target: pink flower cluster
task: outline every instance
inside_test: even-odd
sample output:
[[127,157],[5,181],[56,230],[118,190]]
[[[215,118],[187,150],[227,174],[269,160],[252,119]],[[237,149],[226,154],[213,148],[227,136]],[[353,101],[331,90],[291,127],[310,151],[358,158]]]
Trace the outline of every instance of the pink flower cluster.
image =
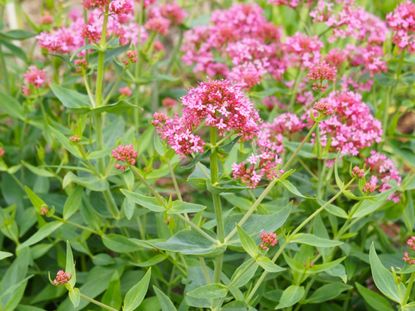
[[314,81],[312,88],[315,90],[320,90],[324,91],[327,87],[328,86],[323,83],[326,81],[334,81],[336,78],[337,71],[335,67],[332,66],[325,62],[322,62],[312,65],[307,75],[307,79]]
[[181,117],[176,116],[170,119],[162,113],[155,114],[153,123],[156,127],[162,138],[167,139],[168,142],[177,153],[185,155],[195,152],[202,152],[204,143],[202,139],[193,133],[203,123],[207,126],[216,128],[221,136],[232,131],[239,135],[245,140],[253,138],[258,133],[260,119],[258,113],[255,109],[252,104],[239,87],[226,80],[215,80],[217,81],[202,82],[196,87],[190,90],[182,99],[184,109]]
[[46,71],[38,68],[35,66],[30,66],[27,71],[23,76],[25,84],[22,88],[22,91],[25,96],[27,96],[31,95],[33,88],[38,89],[47,86],[48,81]]
[[326,113],[332,115],[327,119],[319,123],[321,143],[324,146],[329,145],[331,150],[337,151],[343,154],[357,155],[362,148],[370,147],[373,143],[381,141],[382,131],[380,122],[374,118],[368,106],[363,102],[360,94],[348,91],[330,93],[328,97],[321,100],[320,103],[324,103]]
[[261,241],[261,242],[259,246],[262,249],[266,251],[270,249],[269,248],[274,246],[278,243],[277,236],[274,232],[269,232],[262,231],[260,235]]
[[268,73],[278,80],[286,69],[278,54],[281,54],[280,33],[279,29],[265,19],[262,8],[255,4],[237,4],[226,10],[218,10],[212,13],[211,25],[197,27],[186,33],[184,45],[182,49],[184,53],[183,59],[186,64],[195,65],[195,71],[206,73],[211,77],[218,76],[224,77],[237,83],[243,87],[251,87],[259,82],[264,75]]
[[72,276],[69,272],[66,272],[62,270],[59,270],[57,273],[55,278],[52,282],[52,284],[56,286],[65,284],[69,282]]
[[120,145],[112,151],[112,157],[116,160],[122,163],[122,164],[119,163],[115,164],[115,168],[116,168],[122,171],[125,171],[129,164],[130,165],[135,165],[137,156],[137,153],[134,148],[133,145],[129,144],[130,145]]
[[297,7],[301,4],[304,3],[309,5],[315,0],[268,0],[268,3],[275,5],[282,6],[288,6],[292,8],[296,8]]
[[[411,265],[415,264],[415,258],[411,258],[408,252],[404,252],[403,260],[409,264]],[[411,236],[407,241],[407,246],[408,244],[409,248],[415,251],[415,236]]]
[[250,188],[256,188],[262,179],[271,180],[275,178],[284,171],[278,169],[282,162],[280,155],[284,152],[283,141],[283,135],[289,136],[302,130],[306,125],[295,115],[291,113],[285,113],[275,118],[272,123],[266,123],[262,124],[261,129],[258,134],[256,141],[258,147],[257,154],[252,154],[247,160],[240,163],[234,163],[232,167],[232,175],[234,179],[238,179]]
[[[99,41],[101,37],[104,16],[102,8],[97,8],[90,11],[89,12],[86,24],[81,12],[74,10],[69,14],[70,20],[68,27],[64,26],[49,32],[43,32],[36,37],[40,46],[51,53],[64,54],[68,54],[74,52],[86,44],[86,39],[95,43]],[[132,0],[111,1],[111,10],[115,10],[109,15],[108,26],[108,37],[117,37],[121,45],[125,45],[131,42],[135,45],[138,41],[139,27],[134,21],[133,8],[133,4]],[[147,39],[147,34],[143,28],[140,33],[142,42]],[[96,7],[95,5],[90,5],[91,8]]]
[[387,21],[390,28],[394,31],[393,38],[393,42],[401,49],[407,49],[411,53],[415,53],[415,3],[409,0],[399,4],[395,10],[387,15]]
[[172,149],[178,154],[183,155],[181,156],[189,155],[193,153],[202,153],[205,143],[200,136],[194,134],[191,124],[187,123],[185,118],[176,116],[172,118],[170,118],[163,113],[155,113],[153,117],[153,123],[162,139],[165,139]]
[[[350,37],[362,42],[363,41],[371,45],[382,45],[385,40],[388,30],[386,25],[382,20],[361,8],[355,6],[353,0],[336,0],[335,2],[326,0],[319,0],[317,4],[310,14],[315,22],[323,22],[332,29],[332,36],[328,39],[332,42],[339,38],[345,38]],[[336,3],[340,4],[340,9],[335,8]]]
[[174,3],[168,3],[151,7],[148,13],[148,20],[145,25],[145,27],[148,31],[152,31],[160,34],[161,35],[167,35],[171,25],[179,25],[183,23],[186,17],[186,13],[177,3],[173,2]]
[[284,45],[284,51],[289,54],[287,56],[287,61],[293,66],[303,66],[309,68],[315,63],[319,62],[320,56],[320,52],[323,46],[323,44],[317,36],[310,37],[302,33],[296,33],[294,36],[288,37]]
[[[371,155],[366,160],[366,164],[370,171],[371,177],[369,182],[364,185],[364,191],[369,192],[374,192],[377,188],[379,192],[383,192],[389,190],[391,187],[391,182],[395,181],[397,185],[400,185],[401,181],[400,175],[393,161],[383,154],[379,153],[375,151],[371,151]],[[399,202],[399,196],[396,192],[388,198],[396,203]]]

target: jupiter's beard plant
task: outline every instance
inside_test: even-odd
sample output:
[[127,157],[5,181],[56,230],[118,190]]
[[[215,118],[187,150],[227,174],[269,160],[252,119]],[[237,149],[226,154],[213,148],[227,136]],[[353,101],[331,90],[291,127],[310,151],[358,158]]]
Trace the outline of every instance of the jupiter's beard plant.
[[0,0],[0,311],[85,310],[163,311],[210,310],[218,311],[313,310],[346,310],[415,311],[415,135],[415,4],[409,0],[249,0],[245,1],[145,0],[76,0],[70,1]]

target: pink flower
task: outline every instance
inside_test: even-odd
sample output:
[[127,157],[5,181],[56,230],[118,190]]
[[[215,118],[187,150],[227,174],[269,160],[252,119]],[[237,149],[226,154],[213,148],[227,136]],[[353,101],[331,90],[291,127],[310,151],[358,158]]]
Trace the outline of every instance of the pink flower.
[[328,85],[323,85],[324,81],[334,81],[336,78],[337,71],[335,67],[332,66],[325,62],[321,62],[312,65],[308,74],[307,75],[307,79],[315,81],[312,86],[314,90],[325,90],[327,86]]
[[160,15],[165,18],[169,20],[172,25],[181,25],[186,17],[186,13],[177,3],[173,2],[174,3],[167,3],[161,6],[160,7]]
[[110,12],[112,13],[121,15],[122,14],[129,14],[134,12],[134,4],[133,0],[112,0],[109,7]]
[[365,171],[357,166],[354,166],[352,170],[352,176],[354,176],[358,178],[363,178],[365,175]]
[[291,64],[303,66],[307,68],[311,67],[315,63],[319,62],[320,56],[320,51],[323,46],[323,44],[317,36],[311,37],[305,35],[301,33],[296,33],[293,37],[288,37],[284,45],[284,49],[288,54],[288,60]]
[[288,6],[292,8],[296,8],[299,5],[300,1],[301,0],[268,0],[268,3],[275,5],[286,6]]
[[402,259],[407,263],[411,265],[415,264],[415,258],[412,258],[410,257],[408,252],[404,252],[404,255]]
[[257,4],[237,4],[226,10],[217,10],[212,15],[211,24],[207,26],[199,26],[186,33],[183,48],[184,54],[183,58],[184,62],[190,65],[195,65],[195,71],[205,73],[212,77],[220,76],[232,81],[242,87],[249,88],[258,83],[264,75],[270,73],[275,79],[280,79],[286,68],[281,56],[280,30],[274,25],[266,20],[262,10]]
[[203,122],[208,126],[214,127],[218,129],[220,135],[224,135],[226,132],[233,131],[242,136],[245,140],[253,138],[257,133],[259,129],[258,124],[260,120],[259,116],[253,105],[241,90],[240,88],[225,80],[218,81],[201,82],[198,87],[191,89],[182,99],[184,108],[183,113],[184,119],[193,126],[198,126]]
[[81,17],[76,15],[77,14],[72,14],[71,26],[67,27],[62,27],[52,31],[53,32],[43,32],[39,34],[36,38],[42,48],[47,49],[50,53],[67,54],[71,53],[78,49],[84,45],[84,40],[82,36],[83,21]]
[[137,156],[137,152],[134,149],[133,145],[129,144],[130,145],[120,145],[116,148],[112,150],[112,157],[118,161],[124,163],[122,164],[117,163],[115,167],[124,172],[128,165],[135,165]]
[[393,42],[401,49],[407,49],[411,53],[415,53],[415,4],[411,1],[408,0],[398,5],[398,6],[395,10],[387,15],[387,19],[388,25],[394,32],[393,37]]
[[[330,149],[343,154],[357,155],[360,150],[381,141],[382,131],[380,122],[374,118],[368,106],[362,102],[361,95],[348,91],[330,93],[328,97],[321,100],[315,105],[325,105],[320,109],[331,115],[329,118],[319,123],[320,133],[320,142],[324,147],[330,143]],[[310,110],[308,114],[313,113]]]
[[53,280],[52,284],[56,286],[65,284],[69,282],[72,276],[71,275],[71,274],[62,270],[59,270],[56,275],[55,279]]
[[375,176],[371,176],[370,180],[366,183],[365,184],[363,188],[363,192],[367,193],[371,193],[375,191],[377,187],[378,178]]
[[36,88],[40,88],[46,85],[47,84],[47,80],[46,71],[39,69],[35,66],[30,66],[27,71],[23,76],[26,83],[26,84],[34,86]]
[[317,4],[310,14],[315,22],[323,22],[332,29],[332,34],[328,41],[332,42],[340,38],[348,38],[348,37],[367,42],[372,45],[382,45],[386,38],[387,30],[386,24],[382,20],[361,8],[354,6],[354,1],[344,0],[335,2],[340,5],[340,9],[335,8],[333,1],[319,0]]
[[145,27],[148,31],[152,31],[160,34],[161,35],[167,35],[170,25],[170,21],[167,19],[163,17],[153,17],[155,18],[151,18],[145,23]]
[[83,1],[83,5],[86,9],[99,8],[103,8],[107,5],[109,4],[110,0],[85,0]]
[[124,96],[129,97],[132,95],[132,92],[130,88],[126,86],[124,87],[123,87],[119,89],[119,93]]
[[[373,184],[376,184],[376,188],[379,187],[379,192],[383,192],[389,190],[391,187],[391,182],[394,181],[399,186],[401,182],[401,177],[393,161],[383,154],[379,153],[375,151],[371,151],[370,157],[366,159],[366,163],[372,175],[371,180],[376,177],[376,180],[374,179]],[[395,194],[390,195],[389,199],[395,202],[399,202],[399,195]]]
[[[283,136],[281,133],[287,130],[284,123],[285,116],[277,118],[273,123],[263,123],[257,136],[256,143],[258,147],[257,153],[252,155],[245,161],[238,164],[236,162],[232,167],[232,177],[239,180],[250,188],[256,188],[262,179],[271,180],[283,173],[283,171],[278,169],[282,161],[280,157],[284,150],[283,143]],[[298,125],[295,120],[288,115],[290,130],[294,132],[298,130]]]
[[415,236],[411,236],[407,241],[407,245],[413,250],[415,251]]
[[260,245],[258,246],[262,249],[266,251],[269,250],[270,247],[274,246],[278,243],[277,236],[274,232],[270,232],[268,233],[264,231],[262,231],[260,235],[261,241]]
[[286,135],[298,132],[302,130],[305,126],[306,124],[299,119],[298,116],[292,113],[283,113],[274,119],[274,120],[270,126],[270,128],[272,128],[273,133]]
[[49,13],[45,13],[45,14],[41,16],[40,24],[41,23],[43,25],[49,25],[53,23],[53,18]]
[[169,97],[167,97],[162,100],[162,105],[167,108],[173,108],[177,103],[178,102],[174,99]]
[[193,153],[202,153],[205,142],[201,138],[200,136],[194,134],[192,126],[187,123],[185,118],[179,118],[177,115],[173,118],[168,118],[165,114],[161,113],[155,113],[153,117],[153,124],[156,128],[160,136],[167,141],[167,142],[176,153],[183,156],[189,155]]

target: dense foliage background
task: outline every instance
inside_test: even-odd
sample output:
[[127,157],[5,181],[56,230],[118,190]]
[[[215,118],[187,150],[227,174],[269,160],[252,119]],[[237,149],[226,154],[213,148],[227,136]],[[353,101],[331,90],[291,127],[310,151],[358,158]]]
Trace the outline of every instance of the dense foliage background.
[[415,123],[414,100],[415,4],[410,1],[297,0],[217,1],[86,0],[82,1],[0,0],[0,251],[0,310],[30,311],[45,310],[276,310],[415,310],[413,284],[415,280],[414,255]]

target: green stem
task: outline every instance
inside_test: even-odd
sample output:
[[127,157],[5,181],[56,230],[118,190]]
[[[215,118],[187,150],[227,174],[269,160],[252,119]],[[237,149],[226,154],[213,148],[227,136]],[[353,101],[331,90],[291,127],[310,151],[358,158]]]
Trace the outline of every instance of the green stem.
[[411,291],[412,293],[413,284],[415,280],[415,272],[412,272],[410,278],[408,282],[408,285],[405,294],[403,302],[403,305],[405,305],[408,301],[410,297]]
[[405,53],[402,50],[399,58],[398,67],[395,76],[395,82],[393,86],[389,87],[389,90],[383,111],[383,118],[382,122],[383,134],[383,140],[385,140],[387,133],[388,127],[388,123],[389,111],[390,105],[393,100],[396,89],[400,79]]
[[[211,181],[212,187],[216,186],[218,182],[219,176],[219,162],[217,150],[217,129],[212,127],[210,129],[210,141],[212,148],[210,158]],[[224,226],[220,196],[214,189],[212,192],[212,197],[216,219],[217,227],[217,236],[218,240],[222,243],[224,242]],[[220,282],[220,278],[222,270],[223,260],[223,253],[216,258],[214,274],[214,282]]]
[[8,74],[7,66],[5,60],[4,54],[2,48],[1,44],[0,46],[0,71],[3,78],[4,83],[4,87],[7,93],[10,93],[11,91]]
[[[237,233],[237,226],[242,226],[250,217],[256,210],[257,208],[268,194],[273,188],[279,180],[278,176],[268,184],[268,185],[249,209],[238,223],[238,225],[234,227],[232,231],[227,235],[225,239],[225,243],[229,242],[232,237]],[[316,128],[318,123],[316,122],[312,127],[308,133],[300,144],[293,153],[290,158],[285,164],[283,169],[288,168],[291,163],[298,153],[302,148],[302,147],[309,138]]]
[[98,306],[106,310],[114,311],[118,311],[117,309],[100,302],[84,294],[80,293],[80,297],[85,300]]
[[[354,178],[349,181],[350,182],[346,185],[338,192],[328,201],[319,208],[308,217],[290,234],[286,238],[284,242],[273,257],[271,262],[275,263],[276,261],[283,252],[287,246],[290,242],[290,239],[294,236],[305,226],[312,220],[328,206],[332,203],[351,185],[354,180]],[[259,287],[263,284],[264,280],[268,273],[268,272],[264,271],[247,297],[247,303],[249,303],[252,299]]]
[[108,4],[105,9],[101,36],[100,43],[100,48],[98,52],[97,68],[96,91],[95,98],[96,106],[99,107],[103,104],[103,84],[105,69],[105,61],[106,43],[106,39],[108,20],[109,15]]

